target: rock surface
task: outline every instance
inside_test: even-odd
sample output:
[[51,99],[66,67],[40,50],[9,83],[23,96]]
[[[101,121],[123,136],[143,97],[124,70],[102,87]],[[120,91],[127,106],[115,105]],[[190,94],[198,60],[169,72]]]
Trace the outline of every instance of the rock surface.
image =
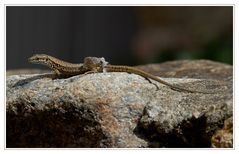
[[[176,67],[175,73],[171,70],[172,77],[177,77],[179,70],[183,70],[183,75],[178,75],[180,78],[161,78],[167,82],[187,88],[191,90],[197,90],[215,93],[207,94],[180,92],[171,89],[167,86],[161,84],[154,81],[152,83],[137,75],[125,73],[101,73],[75,76],[70,78],[60,79],[42,78],[41,75],[15,75],[7,77],[6,90],[7,100],[6,104],[7,140],[7,147],[111,147],[124,148],[131,147],[135,148],[140,147],[211,147],[211,139],[214,133],[223,127],[224,120],[232,116],[233,110],[232,66],[208,61],[177,61],[156,65],[149,65],[144,68],[153,68],[171,67],[172,65]],[[184,67],[188,62],[191,66]],[[191,72],[195,76],[190,76]],[[188,76],[192,78],[183,78]],[[206,67],[208,71],[204,71]],[[149,73],[151,69],[147,69]]]
[[49,71],[50,70],[35,69],[11,69],[13,70],[9,70],[6,72],[6,76],[17,75],[32,74],[37,74],[48,73]]
[[212,147],[215,148],[229,148],[233,147],[233,118],[231,117],[229,118],[224,121],[224,125],[222,129],[216,131],[216,132],[212,137],[211,141],[212,143]]

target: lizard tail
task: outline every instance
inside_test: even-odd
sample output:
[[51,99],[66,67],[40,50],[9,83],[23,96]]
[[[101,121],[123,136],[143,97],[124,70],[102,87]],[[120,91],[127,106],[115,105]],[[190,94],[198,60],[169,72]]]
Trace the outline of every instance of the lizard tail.
[[139,69],[127,66],[113,65],[107,65],[103,68],[105,68],[106,72],[123,72],[132,73],[142,76],[142,77],[151,79],[161,83],[168,86],[174,90],[180,91],[184,91],[192,93],[198,93],[209,94],[213,94],[211,93],[199,91],[195,91],[191,90],[176,86],[166,82],[166,81],[163,80],[158,77],[151,74],[143,71]]

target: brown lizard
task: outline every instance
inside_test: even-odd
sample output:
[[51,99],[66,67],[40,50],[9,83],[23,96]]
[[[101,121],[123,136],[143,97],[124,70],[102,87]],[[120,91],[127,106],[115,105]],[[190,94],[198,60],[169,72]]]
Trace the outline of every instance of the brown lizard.
[[86,73],[87,72],[91,70],[87,70],[87,68],[82,65],[84,64],[75,64],[67,62],[64,61],[48,55],[44,54],[36,54],[29,58],[28,61],[31,63],[41,64],[45,65],[54,70],[55,74],[58,76],[72,76]]
[[207,92],[195,91],[176,86],[164,81],[157,77],[153,75],[142,70],[127,66],[111,65],[109,65],[107,61],[106,62],[104,58],[92,57],[86,57],[83,64],[75,64],[63,61],[54,57],[48,55],[42,54],[38,54],[29,58],[29,62],[34,63],[46,65],[55,71],[56,75],[61,76],[72,76],[76,75],[92,73],[103,72],[122,72],[133,73],[141,76],[146,78],[147,79],[152,79],[165,85],[166,85],[175,90],[188,92],[193,93],[199,93],[210,94]]
[[179,91],[183,91],[192,93],[196,93],[211,94],[211,92],[207,92],[197,91],[191,90],[173,85],[163,80],[156,76],[141,70],[133,67],[128,66],[112,65],[108,64],[104,59],[95,57],[86,57],[84,60],[84,67],[86,67],[93,72],[124,72],[136,74],[141,76],[147,79],[151,79],[168,86],[173,89]]

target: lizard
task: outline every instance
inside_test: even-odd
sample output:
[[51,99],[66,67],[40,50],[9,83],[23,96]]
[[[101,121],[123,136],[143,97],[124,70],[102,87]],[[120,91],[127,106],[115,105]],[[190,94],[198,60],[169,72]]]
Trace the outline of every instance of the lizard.
[[28,59],[30,63],[34,63],[41,64],[45,65],[52,69],[53,69],[57,76],[73,76],[82,74],[86,74],[104,72],[124,72],[136,74],[141,76],[147,79],[151,79],[156,81],[167,86],[168,86],[174,90],[187,92],[194,93],[201,93],[208,94],[208,92],[195,91],[180,87],[171,84],[151,74],[136,68],[128,66],[115,65],[111,65],[102,57],[103,58],[93,57],[87,57],[84,59],[84,63],[76,64],[70,63],[48,55],[44,54],[38,54],[34,55]]
[[50,68],[55,72],[55,75],[59,77],[62,76],[66,77],[71,76],[82,74],[83,74],[90,71],[91,70],[87,70],[87,68],[83,66],[83,64],[82,63],[76,64],[70,63],[59,59],[49,55],[43,54],[36,54],[34,55],[27,60],[31,63],[33,63],[45,65]]
[[136,74],[141,76],[147,79],[151,79],[156,81],[169,87],[174,90],[187,92],[194,93],[212,94],[211,92],[207,92],[190,90],[185,88],[173,85],[165,81],[154,75],[141,70],[133,67],[122,65],[111,65],[106,61],[102,58],[92,57],[86,57],[84,60],[84,67],[86,67],[93,72],[124,72]]

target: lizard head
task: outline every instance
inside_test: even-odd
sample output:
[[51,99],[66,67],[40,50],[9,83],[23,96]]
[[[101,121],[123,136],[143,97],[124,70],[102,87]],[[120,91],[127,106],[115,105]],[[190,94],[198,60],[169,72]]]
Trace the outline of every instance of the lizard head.
[[108,63],[102,56],[102,58],[96,57],[88,57],[84,58],[84,67],[85,67],[90,70],[99,72],[103,72],[104,68]]
[[48,60],[48,55],[42,54],[38,54],[34,55],[28,59],[29,62],[34,63],[43,64],[47,62]]

